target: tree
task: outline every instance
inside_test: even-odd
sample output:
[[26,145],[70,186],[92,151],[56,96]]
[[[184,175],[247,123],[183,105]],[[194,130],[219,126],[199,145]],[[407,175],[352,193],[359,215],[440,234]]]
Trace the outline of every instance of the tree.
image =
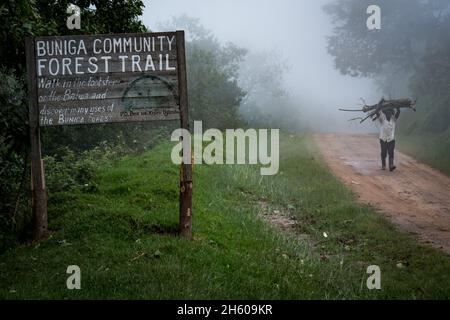
[[[139,32],[147,30],[139,19],[143,11],[144,3],[140,0],[74,0],[69,2],[81,7],[82,23],[82,30],[68,30],[66,26],[68,0],[5,0],[0,3],[0,20],[2,24],[0,35],[0,76],[2,80],[0,87],[0,117],[2,124],[0,131],[0,165],[1,193],[0,216],[0,251],[7,247],[24,229],[25,223],[30,217],[27,207],[28,195],[25,191],[30,187],[27,163],[29,149],[28,126],[28,103],[26,91],[25,42],[26,37],[59,35],[121,32]],[[103,140],[111,139],[123,133],[136,130],[141,125],[124,125],[118,130],[109,126],[89,126],[75,128],[69,127],[47,128],[43,133],[44,147],[53,152],[57,145],[70,145],[88,148]]]
[[[367,7],[373,3],[369,0],[339,0],[323,7],[325,11],[331,16],[334,26],[333,34],[328,39],[328,51],[334,57],[335,67],[343,73],[353,76],[373,76],[383,71],[383,67],[387,64],[391,67],[395,67],[399,71],[410,70],[416,66],[425,48],[436,40],[432,38],[438,35],[433,32],[437,27],[438,21],[435,16],[437,1],[380,0],[378,4],[382,11],[382,21],[381,30],[368,30],[366,26],[366,20],[368,16],[366,12]],[[439,1],[442,6],[445,2]]]
[[408,94],[418,98],[418,115],[404,115],[401,130],[410,133],[425,131],[440,133],[450,130],[448,122],[450,97],[448,93],[450,84],[450,39],[448,35],[450,24],[450,3],[445,0],[427,0],[419,1],[397,0],[381,0],[377,3],[382,9],[380,30],[370,31],[365,27],[367,18],[366,9],[372,2],[368,0],[339,0],[324,7],[325,11],[331,16],[334,26],[333,34],[328,38],[328,51],[334,58],[335,66],[341,73],[353,76],[366,76],[375,78],[383,92],[391,97]]
[[202,120],[205,128],[213,128],[224,129],[239,126],[242,122],[239,115],[239,108],[245,93],[238,83],[239,71],[240,64],[248,51],[231,43],[224,45],[220,44],[214,36],[200,24],[199,20],[190,18],[186,16],[182,16],[165,23],[164,29],[185,29],[187,37],[186,50],[189,98],[190,102],[190,120]]

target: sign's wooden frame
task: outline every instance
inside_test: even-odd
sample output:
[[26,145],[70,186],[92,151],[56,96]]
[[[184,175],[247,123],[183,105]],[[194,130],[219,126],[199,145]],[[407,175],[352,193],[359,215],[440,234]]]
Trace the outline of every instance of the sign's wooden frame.
[[[43,239],[48,233],[47,197],[46,192],[44,166],[42,159],[40,134],[39,113],[37,89],[36,55],[35,38],[26,38],[26,61],[28,77],[29,115],[30,140],[31,144],[31,176],[32,204],[34,220],[34,239]],[[192,236],[192,192],[193,188],[192,169],[192,164],[182,162],[180,170],[179,216],[179,234],[190,239]],[[189,106],[187,87],[187,76],[185,52],[185,35],[184,31],[175,31],[176,38],[178,73],[179,102],[180,122],[181,128],[189,130],[188,106]]]

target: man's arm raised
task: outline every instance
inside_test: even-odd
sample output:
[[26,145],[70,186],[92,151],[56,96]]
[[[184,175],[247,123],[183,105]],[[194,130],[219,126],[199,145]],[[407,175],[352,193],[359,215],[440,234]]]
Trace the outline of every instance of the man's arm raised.
[[399,117],[401,112],[399,107],[398,109],[397,107],[396,111],[395,118],[397,121]]

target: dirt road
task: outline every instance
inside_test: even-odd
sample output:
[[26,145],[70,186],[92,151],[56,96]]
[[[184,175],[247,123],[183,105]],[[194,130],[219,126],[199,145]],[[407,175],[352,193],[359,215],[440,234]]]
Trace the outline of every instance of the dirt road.
[[356,192],[362,202],[372,204],[377,208],[402,230],[416,234],[421,242],[426,243],[450,253],[450,178],[402,153],[396,151],[396,160],[397,170],[393,173],[381,170],[379,142],[377,136],[371,135],[319,134],[314,139],[327,164],[336,175]]

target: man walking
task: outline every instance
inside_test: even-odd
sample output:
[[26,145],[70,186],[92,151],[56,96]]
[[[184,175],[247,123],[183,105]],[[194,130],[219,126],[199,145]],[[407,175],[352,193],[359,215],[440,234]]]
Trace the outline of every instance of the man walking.
[[386,170],[386,160],[387,154],[389,157],[389,169],[392,173],[396,168],[394,164],[395,135],[395,130],[396,122],[400,115],[400,109],[396,107],[396,112],[392,109],[386,109],[379,112],[378,117],[381,125],[379,138],[381,147],[381,152],[382,170]]

